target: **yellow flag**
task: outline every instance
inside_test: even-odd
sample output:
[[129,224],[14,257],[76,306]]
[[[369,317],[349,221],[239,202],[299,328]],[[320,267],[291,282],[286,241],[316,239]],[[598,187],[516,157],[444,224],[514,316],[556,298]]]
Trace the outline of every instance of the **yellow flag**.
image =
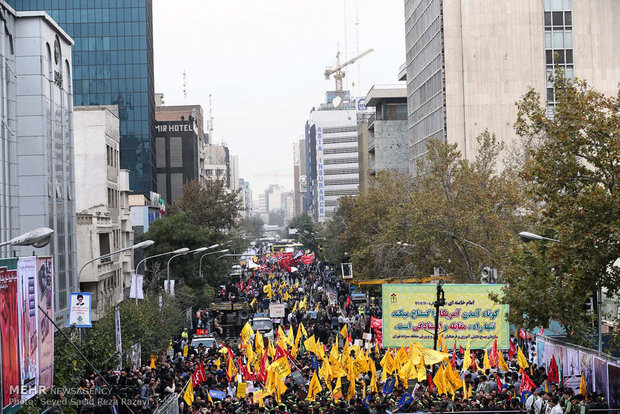
[[234,363],[232,358],[228,358],[227,363],[227,373],[229,378],[234,378],[238,372],[236,367]]
[[332,394],[333,399],[336,400],[342,399],[343,395],[342,392],[342,388],[341,381],[340,377],[339,377],[336,382],[336,384],[333,389]]
[[371,358],[369,362],[371,372],[370,389],[371,392],[378,392],[377,381],[377,375],[375,363]]
[[503,353],[500,351],[498,351],[498,367],[502,369],[504,372],[508,372],[509,370],[509,368],[503,356]]
[[426,368],[423,355],[420,359],[420,363],[417,367],[417,378],[418,382],[423,382],[421,381],[427,380],[427,375]]
[[150,357],[150,367],[151,369],[155,369],[156,367],[155,363],[157,359],[157,356],[153,354],[151,354]]
[[279,380],[291,374],[291,372],[287,357],[283,356],[271,364],[268,369],[274,371],[276,374],[276,378]]
[[297,333],[295,337],[295,341],[294,341],[296,346],[298,346],[301,338],[301,329],[302,325],[301,323],[298,327]]
[[287,342],[292,348],[295,344],[295,343],[292,326],[291,327],[288,332],[287,338]]
[[587,389],[584,375],[582,372],[581,376],[579,389],[579,393],[585,397],[587,396]]
[[439,366],[439,368],[433,378],[433,382],[437,388],[437,391],[439,395],[446,393],[446,386],[445,382],[444,371],[442,366]]
[[384,361],[383,368],[386,372],[390,376],[394,370],[398,368],[396,362],[392,356],[390,352],[387,352]]
[[187,357],[188,355],[188,345],[185,345],[183,348],[183,357]]
[[220,369],[221,361],[219,357],[218,358],[215,362],[215,364],[218,370]]
[[192,380],[190,379],[186,388],[183,398],[189,407],[191,407],[194,401],[194,394],[193,389]]
[[348,335],[347,324],[344,324],[343,328],[341,329],[340,333],[347,341]]
[[308,392],[307,399],[309,401],[314,401],[314,398],[318,393],[322,391],[322,387],[319,380],[318,379],[316,372],[314,372],[308,388]]
[[264,406],[262,391],[259,390],[254,392],[253,400],[254,404],[258,404],[260,408]]
[[468,370],[468,369],[472,364],[471,354],[470,347],[470,340],[468,339],[467,345],[464,356],[463,360],[463,364],[462,367],[463,371]]
[[301,329],[302,334],[307,338],[308,336],[308,334],[302,322],[301,324],[300,322],[299,329]]
[[296,301],[293,308],[291,312],[293,313],[296,312],[298,306],[298,302]]
[[210,390],[208,388],[207,390],[207,395],[208,401],[212,404],[214,403],[210,394]]
[[464,377],[465,376],[461,377],[461,385],[463,389],[463,399],[468,399],[469,397],[467,392],[467,388],[464,379]]
[[250,304],[251,307],[255,306],[253,305],[256,304],[257,301],[256,298],[253,298]]
[[487,349],[485,349],[483,360],[483,368],[486,372],[486,370],[491,368]]
[[304,346],[307,351],[311,352],[316,354],[315,346],[316,346],[314,335],[312,335],[312,336],[304,341]]
[[529,365],[521,349],[521,347],[518,347],[517,356],[517,360],[519,367],[525,370]]
[[440,332],[438,335],[437,349],[442,350],[443,346],[443,336]]
[[241,331],[241,336],[243,344],[246,344],[250,338],[254,333],[254,332],[249,322],[247,322],[244,326]]

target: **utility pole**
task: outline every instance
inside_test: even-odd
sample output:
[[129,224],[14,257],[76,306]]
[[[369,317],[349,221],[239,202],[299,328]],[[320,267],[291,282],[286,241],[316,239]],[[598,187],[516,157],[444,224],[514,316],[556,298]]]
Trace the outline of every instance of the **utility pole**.
[[433,304],[435,308],[435,315],[434,338],[434,350],[437,350],[438,335],[439,325],[439,313],[440,307],[445,306],[446,301],[445,300],[444,291],[442,287],[444,281],[440,280],[437,284],[437,295],[436,300]]

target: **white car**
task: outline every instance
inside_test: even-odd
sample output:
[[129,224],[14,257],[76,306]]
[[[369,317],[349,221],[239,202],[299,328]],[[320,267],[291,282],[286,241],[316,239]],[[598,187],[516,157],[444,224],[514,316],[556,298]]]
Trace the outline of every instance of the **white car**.
[[200,344],[204,345],[207,349],[212,347],[213,345],[216,341],[214,337],[202,336],[194,336],[191,342],[191,346],[197,349]]
[[266,317],[257,317],[251,320],[251,326],[254,331],[260,331],[262,336],[270,339],[274,339],[275,334],[274,329],[273,322],[270,318]]

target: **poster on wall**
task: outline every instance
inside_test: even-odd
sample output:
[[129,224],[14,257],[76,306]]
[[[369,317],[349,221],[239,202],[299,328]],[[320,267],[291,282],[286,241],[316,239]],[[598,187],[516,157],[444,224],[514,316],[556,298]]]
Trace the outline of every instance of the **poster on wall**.
[[38,257],[36,262],[38,302],[40,307],[38,319],[39,327],[39,339],[38,343],[39,357],[39,386],[48,389],[53,386],[54,356],[54,328],[48,318],[54,318],[53,283],[53,261],[52,257]]
[[587,392],[590,393],[593,391],[593,355],[585,352],[580,351],[579,353],[580,363],[579,361],[580,366],[580,370],[584,375],[584,380],[585,378]]
[[75,326],[79,328],[88,328],[92,327],[91,314],[91,293],[85,292],[75,292],[70,294],[70,304],[69,311],[68,326]]
[[4,408],[19,403],[20,397],[18,392],[20,380],[18,340],[19,342],[18,301],[18,285],[17,258],[11,258],[9,259],[0,259],[0,331],[1,343],[0,341],[1,365],[2,368],[0,378],[2,386],[2,399],[0,408]]
[[594,363],[595,392],[604,395],[605,399],[609,402],[608,374],[607,363],[608,362],[604,360],[597,357],[593,357]]
[[579,355],[579,351],[575,349],[570,348],[566,348],[566,357],[562,361],[563,367],[563,376],[580,376],[581,372],[580,367]]
[[537,359],[536,362],[539,367],[545,366],[546,369],[546,367],[544,363],[544,356],[546,343],[543,341],[537,338],[536,345],[536,355]]
[[36,257],[19,258],[18,265],[18,289],[19,337],[20,383],[22,390],[21,398],[22,402],[32,398],[36,393],[38,384],[39,370],[38,361],[39,357],[38,346],[38,303],[36,261]]
[[[555,345],[551,343],[546,343],[544,349],[544,354],[543,359],[545,368],[548,369],[550,365],[551,360],[554,355],[555,351]],[[557,356],[556,358],[556,364],[557,362]]]
[[609,399],[608,399],[610,407],[615,408],[620,408],[620,366],[614,365],[608,362],[609,395]]
[[[447,284],[443,286],[445,294],[446,305],[441,308],[439,314],[439,332],[443,332],[443,338],[451,344],[455,339],[458,345],[465,347],[469,338],[472,349],[490,349],[497,338],[498,348],[508,349],[509,327],[506,317],[508,306],[496,303],[489,296],[490,292],[501,295],[504,285]],[[433,305],[436,297],[437,284],[384,284],[382,290],[383,316],[383,343],[385,347],[400,347],[403,343],[408,344],[410,340],[414,342],[419,342],[426,347],[433,347],[435,309]]]

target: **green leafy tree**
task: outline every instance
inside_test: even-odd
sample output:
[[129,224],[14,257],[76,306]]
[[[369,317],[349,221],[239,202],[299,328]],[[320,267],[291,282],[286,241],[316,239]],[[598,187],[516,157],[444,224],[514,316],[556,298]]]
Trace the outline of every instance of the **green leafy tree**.
[[[510,285],[506,291],[505,300],[511,307],[510,320],[528,328],[539,326],[547,327],[551,319],[560,321],[574,341],[586,343],[586,333],[590,316],[583,311],[583,303],[601,287],[607,288],[609,295],[617,294],[620,288],[620,269],[611,265],[620,255],[620,198],[618,194],[618,184],[620,177],[620,89],[618,96],[606,96],[594,90],[584,81],[570,81],[557,72],[554,83],[557,105],[552,118],[548,117],[540,96],[532,89],[518,102],[518,118],[514,128],[525,141],[538,143],[526,149],[522,174],[529,195],[536,204],[536,210],[530,210],[536,221],[535,225],[536,233],[559,239],[560,243],[550,243],[546,246],[521,248],[515,251],[505,276]],[[519,294],[529,286],[537,286],[536,296],[541,297],[548,306],[533,306],[522,299]],[[526,264],[530,261],[538,264],[536,273]]]
[[259,237],[262,235],[264,227],[264,222],[258,214],[253,216],[244,218],[240,224],[239,229],[248,236]]

